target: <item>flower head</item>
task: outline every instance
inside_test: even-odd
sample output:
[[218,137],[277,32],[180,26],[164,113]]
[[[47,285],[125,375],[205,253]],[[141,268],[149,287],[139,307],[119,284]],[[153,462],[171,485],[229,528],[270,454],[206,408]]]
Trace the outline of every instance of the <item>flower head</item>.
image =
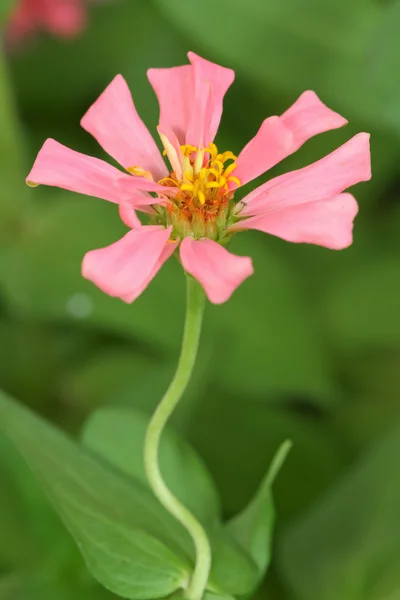
[[[310,243],[341,250],[351,244],[353,221],[359,207],[352,195],[343,191],[355,184],[370,179],[369,134],[361,133],[324,158],[309,166],[272,179],[238,200],[236,191],[297,150],[312,136],[345,125],[348,121],[324,105],[313,91],[304,92],[283,115],[266,118],[255,136],[236,157],[230,150],[220,152],[214,142],[222,113],[223,98],[234,78],[233,71],[210,62],[190,52],[190,65],[165,69],[149,69],[148,77],[160,103],[159,133],[170,168],[166,165],[152,137],[137,113],[125,80],[118,74],[82,119],[81,124],[123,168],[123,172],[103,161],[73,151],[52,140],[46,140],[26,181],[32,185],[48,184],[118,203],[120,216],[130,230],[122,239],[108,247],[88,252],[83,260],[83,275],[107,293],[131,303],[144,290],[165,261],[177,250],[185,271],[199,280],[212,303],[223,303],[253,271],[251,259],[231,254],[225,246],[236,232],[248,229],[257,229],[293,242]],[[135,211],[147,213],[149,225],[142,225]]]
[[85,12],[83,4],[83,0],[19,0],[15,8],[11,13],[10,19],[7,28],[7,35],[11,43],[16,43],[40,28],[60,37],[69,37],[78,33],[83,29],[85,22]]

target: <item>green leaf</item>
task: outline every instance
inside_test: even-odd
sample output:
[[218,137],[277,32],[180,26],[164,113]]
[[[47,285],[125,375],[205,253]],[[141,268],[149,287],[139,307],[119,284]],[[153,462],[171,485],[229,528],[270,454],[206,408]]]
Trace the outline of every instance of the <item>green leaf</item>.
[[[206,528],[211,538],[213,557],[212,571],[210,577],[210,589],[237,594],[244,594],[254,588],[257,575],[255,566],[241,546],[235,542],[229,532],[224,531],[219,522],[219,501],[214,484],[203,463],[190,446],[171,431],[167,430],[162,439],[160,455],[162,470],[168,484],[181,501],[196,515]],[[143,466],[143,451],[144,439],[149,417],[138,411],[122,409],[104,409],[97,411],[89,420],[82,435],[86,446],[104,458],[124,473],[138,480],[147,487],[147,482]]]
[[[0,412],[1,428],[13,442],[38,478],[79,547],[93,575],[108,589],[126,598],[141,599],[161,597],[185,586],[189,577],[190,565],[187,558],[193,558],[193,545],[186,532],[162,507],[149,491],[139,482],[122,477],[73,443],[60,432],[17,404],[5,395],[0,396]],[[252,590],[258,573],[255,565],[248,555],[218,524],[210,523],[208,529],[213,549],[213,566],[209,584],[210,589],[225,593],[244,594]]]
[[247,506],[241,512],[228,522],[227,529],[233,536],[249,553],[253,558],[259,570],[259,582],[263,578],[270,561],[271,555],[271,549],[272,535],[275,516],[271,488],[275,478],[279,471],[291,447],[291,443],[287,441],[283,443],[277,452],[267,473],[256,494]]
[[400,424],[398,423],[371,451],[367,453],[324,499],[301,519],[297,521],[282,534],[279,557],[281,572],[297,598],[301,600],[380,600],[397,599],[400,586],[400,529],[399,525],[400,483],[397,457],[400,451]]
[[169,516],[149,493],[133,481],[129,484],[83,451],[60,432],[25,409],[4,394],[0,398],[0,416],[1,428],[18,449],[42,485],[70,532],[74,537],[93,575],[106,587],[120,596],[131,599],[145,599],[165,596],[185,585],[188,577],[188,566],[183,549],[188,542],[180,526]]
[[[106,459],[124,473],[148,486],[143,463],[143,451],[145,435],[149,421],[149,416],[134,409],[114,408],[104,408],[94,413],[89,419],[83,431],[83,442],[86,447]],[[218,521],[220,512],[218,493],[212,480],[203,462],[187,443],[172,431],[168,429],[163,433],[160,450],[161,470],[168,486],[181,502],[191,510],[199,520],[205,523],[213,523]]]

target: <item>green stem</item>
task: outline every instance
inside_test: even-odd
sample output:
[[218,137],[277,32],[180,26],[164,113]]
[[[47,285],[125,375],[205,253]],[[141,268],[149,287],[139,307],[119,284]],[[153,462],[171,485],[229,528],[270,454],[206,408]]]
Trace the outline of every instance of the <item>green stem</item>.
[[194,571],[186,592],[186,600],[201,600],[207,584],[211,565],[211,547],[206,533],[202,526],[192,514],[171,492],[165,483],[160,470],[159,461],[159,446],[162,433],[167,422],[183,394],[191,377],[197,354],[205,302],[204,290],[196,280],[187,276],[187,303],[185,324],[181,352],[177,369],[174,377],[168,389],[157,408],[149,424],[145,441],[144,456],[146,473],[151,489],[161,503],[188,531],[194,543],[196,552],[196,561]]

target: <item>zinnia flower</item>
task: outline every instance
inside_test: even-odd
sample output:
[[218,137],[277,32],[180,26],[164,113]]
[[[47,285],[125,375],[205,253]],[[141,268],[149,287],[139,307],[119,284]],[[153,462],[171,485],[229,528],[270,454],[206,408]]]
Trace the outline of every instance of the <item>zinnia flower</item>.
[[[248,229],[257,229],[289,241],[315,244],[334,249],[341,249],[351,245],[353,221],[358,209],[354,196],[343,191],[357,183],[371,178],[369,135],[361,132],[332,153],[311,165],[270,180],[236,202],[235,195],[239,189],[297,150],[312,136],[345,125],[347,121],[324,105],[313,91],[305,91],[283,115],[266,118],[255,136],[236,157],[230,151],[220,152],[214,142],[222,113],[224,95],[234,80],[234,72],[189,52],[190,65],[148,71],[148,78],[159,100],[160,116],[158,131],[171,167],[167,167],[151,135],[137,113],[125,80],[119,74],[111,83],[83,118],[81,124],[126,171],[121,171],[105,162],[73,151],[50,139],[45,142],[27,180],[31,185],[45,184],[104,199],[118,204],[121,218],[130,230],[122,239],[105,248],[89,251],[83,259],[83,275],[109,295],[131,302],[141,294],[166,260],[177,250],[185,271],[199,280],[212,303],[223,303],[253,271],[251,258],[234,255],[225,248],[235,232]],[[135,211],[147,212],[149,225],[141,225]]]
[[80,32],[84,27],[86,21],[83,0],[19,0],[15,8],[11,13],[10,21],[7,25],[7,36],[11,43],[16,43],[40,28],[60,37],[70,37]]

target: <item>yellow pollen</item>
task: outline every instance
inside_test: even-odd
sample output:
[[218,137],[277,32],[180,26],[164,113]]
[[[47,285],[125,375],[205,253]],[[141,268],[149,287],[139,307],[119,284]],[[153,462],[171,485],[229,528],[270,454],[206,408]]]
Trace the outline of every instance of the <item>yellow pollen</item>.
[[[217,146],[211,142],[207,148],[199,148],[189,144],[181,145],[180,150],[181,154],[177,168],[171,171],[169,176],[162,178],[158,183],[165,186],[178,188],[180,192],[173,201],[177,207],[188,215],[197,210],[204,211],[205,218],[210,219],[218,215],[221,209],[232,197],[233,190],[230,189],[230,183],[235,183],[237,187],[241,185],[240,179],[231,175],[236,169],[236,157],[230,150],[219,154]],[[135,166],[127,169],[131,174],[152,179],[152,175],[141,167]]]

